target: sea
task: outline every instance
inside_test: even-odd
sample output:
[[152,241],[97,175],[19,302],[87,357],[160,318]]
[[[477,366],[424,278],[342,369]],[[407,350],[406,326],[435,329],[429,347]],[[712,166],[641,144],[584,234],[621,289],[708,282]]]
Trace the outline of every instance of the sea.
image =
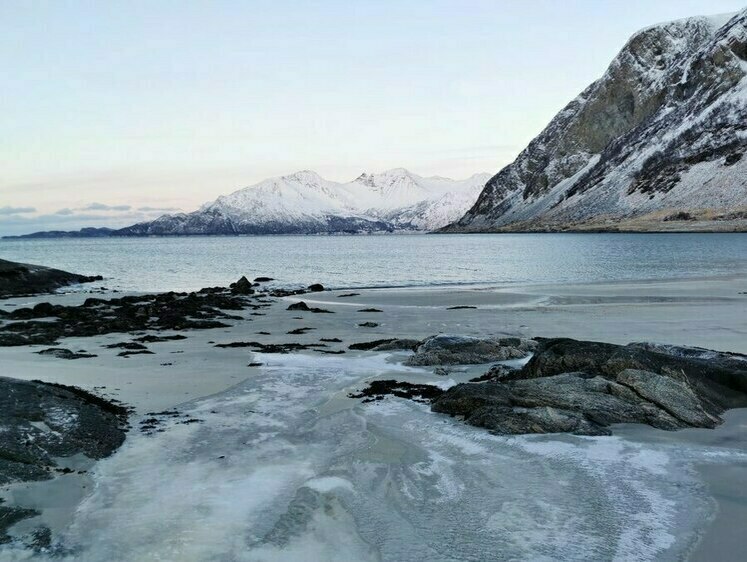
[[104,275],[107,288],[131,291],[195,290],[206,286],[224,286],[244,275],[251,279],[258,276],[274,277],[282,286],[306,285],[319,282],[330,288],[405,287],[576,283],[730,275],[747,271],[747,234],[705,234],[540,233],[536,234],[312,236],[166,237],[137,238],[0,240],[0,258],[50,266],[78,273]]

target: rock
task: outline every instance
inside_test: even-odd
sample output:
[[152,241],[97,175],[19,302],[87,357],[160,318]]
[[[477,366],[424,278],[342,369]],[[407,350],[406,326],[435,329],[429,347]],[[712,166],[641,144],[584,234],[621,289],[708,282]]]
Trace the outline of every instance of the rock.
[[301,327],[303,328],[299,328],[292,330],[288,331],[287,334],[292,335],[300,335],[306,333],[307,331],[314,330],[314,328],[306,327]]
[[358,350],[389,351],[406,350],[411,351],[421,343],[419,340],[403,339],[389,338],[351,344],[348,349],[353,350]]
[[102,280],[102,276],[85,276],[47,267],[8,261],[0,259],[0,298],[52,292],[61,287],[73,284],[94,282]]
[[447,307],[447,310],[452,310],[471,309],[477,309],[477,307],[476,306],[466,305],[457,305],[459,306],[455,306]]
[[318,282],[307,287],[308,292],[321,292],[325,290],[324,286]]
[[631,389],[644,398],[652,402],[685,424],[695,427],[714,427],[721,422],[719,418],[706,412],[703,408],[699,400],[687,383],[651,372],[632,369],[627,369],[617,374],[617,381]]
[[274,281],[274,278],[269,277],[265,277],[259,276],[261,277],[256,277],[254,280],[255,283],[264,283]]
[[315,313],[333,313],[333,311],[327,310],[325,309],[309,307],[304,301],[299,301],[288,306],[286,310],[293,311],[305,311]]
[[378,324],[374,322],[366,322],[358,324],[359,327],[369,327],[371,328],[376,327],[380,324]]
[[497,364],[490,368],[487,372],[480,376],[469,380],[468,382],[476,382],[499,381],[507,377],[517,369],[508,366],[503,364]]
[[116,349],[118,348],[128,350],[144,350],[148,348],[144,345],[136,342],[119,342],[121,343],[110,344],[101,346],[110,349]]
[[230,285],[231,291],[235,294],[246,295],[253,294],[254,290],[251,282],[243,275],[238,281]]
[[536,346],[536,341],[518,338],[494,338],[482,339],[464,336],[438,335],[426,339],[416,350],[414,355],[407,360],[406,364],[415,366],[451,364],[477,364],[526,357]]
[[352,292],[354,293],[349,293],[338,295],[338,298],[348,298],[358,296],[360,295],[360,293],[356,293]]
[[[37,381],[23,381],[0,376],[0,426],[3,430],[0,434],[0,487],[15,482],[50,479],[58,468],[57,459],[81,454],[93,459],[103,458],[113,453],[124,441],[128,412],[126,408],[77,388]],[[36,515],[35,511],[12,505],[0,505],[0,543],[10,540],[5,532],[7,528],[22,519]]]
[[349,394],[349,398],[364,398],[363,402],[369,402],[381,399],[388,395],[390,395],[422,402],[428,402],[441,395],[444,391],[437,387],[431,385],[417,384],[392,380],[375,380],[357,394],[353,393]]
[[[54,305],[47,303],[30,308],[18,308],[7,314],[5,323],[0,326],[0,346],[35,345],[55,345],[60,338],[96,336],[109,333],[216,328],[230,326],[219,320],[244,320],[241,316],[228,315],[227,310],[241,310],[251,305],[247,296],[238,295],[224,289],[219,293],[177,293],[171,292],[153,295],[130,296],[106,300],[89,298],[83,305],[75,306]],[[178,336],[162,336],[176,340]],[[54,321],[45,320],[51,317]]]
[[609,435],[611,425],[618,423],[640,423],[667,430],[694,427],[712,428],[721,423],[720,414],[728,408],[747,406],[747,356],[657,344],[631,344],[626,346],[566,339],[540,340],[535,354],[521,370],[511,370],[497,365],[474,382],[456,385],[433,400],[432,411],[463,417],[466,422],[501,434],[567,432],[588,435]]
[[98,356],[96,355],[83,352],[74,352],[71,350],[64,348],[50,348],[36,352],[41,355],[46,355],[62,359],[72,360],[86,358],[93,358]]
[[365,308],[357,311],[357,312],[366,313],[378,313],[383,312],[382,310],[374,308]]

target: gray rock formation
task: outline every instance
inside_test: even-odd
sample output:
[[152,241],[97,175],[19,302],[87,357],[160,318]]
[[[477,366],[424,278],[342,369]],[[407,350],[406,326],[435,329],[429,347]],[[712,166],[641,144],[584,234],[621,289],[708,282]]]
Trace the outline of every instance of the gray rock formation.
[[506,338],[489,338],[483,339],[463,336],[447,335],[437,335],[426,339],[417,348],[414,355],[407,359],[406,364],[416,366],[456,364],[478,364],[526,357],[536,346],[536,341],[514,337]]
[[632,344],[626,346],[566,339],[541,340],[535,354],[523,369],[514,371],[502,371],[498,377],[489,377],[487,382],[460,384],[441,394],[431,403],[434,411],[463,417],[466,422],[502,434],[567,432],[588,435],[605,435],[610,433],[609,426],[616,423],[642,423],[666,430],[694,427],[712,428],[721,423],[720,415],[727,409],[747,406],[747,356],[672,346]]
[[489,180],[474,206],[457,222],[443,230],[450,232],[559,230],[575,229],[626,230],[747,230],[747,124],[747,8],[732,17],[697,17],[653,26],[636,33],[613,60],[605,74],[569,103],[513,162]]

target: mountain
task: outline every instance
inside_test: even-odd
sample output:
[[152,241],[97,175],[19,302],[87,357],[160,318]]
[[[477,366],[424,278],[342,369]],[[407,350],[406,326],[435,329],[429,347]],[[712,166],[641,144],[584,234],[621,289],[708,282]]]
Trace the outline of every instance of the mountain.
[[34,233],[23,237],[102,236],[277,234],[362,233],[405,231],[430,231],[438,229],[458,219],[472,205],[490,176],[486,174],[477,174],[465,180],[457,181],[440,177],[422,177],[401,168],[377,174],[363,174],[351,182],[341,183],[325,180],[313,171],[301,171],[290,175],[269,179],[218,198],[193,212],[164,215],[154,220],[111,231],[87,229],[74,232]]
[[286,176],[268,179],[217,199],[188,214],[165,215],[153,221],[139,224],[121,230],[120,235],[183,234],[304,234],[354,232],[390,232],[396,230],[435,230],[460,217],[475,200],[488,178],[488,174],[478,174],[464,181],[457,181],[436,177],[424,178],[400,168],[377,174],[363,174],[348,184],[325,180],[313,171],[302,171]]
[[747,65],[747,9],[733,15],[691,18],[652,26],[635,34],[616,57],[603,76],[570,102],[513,162],[490,179],[474,205],[460,220],[442,230],[448,232],[575,230],[747,230]]

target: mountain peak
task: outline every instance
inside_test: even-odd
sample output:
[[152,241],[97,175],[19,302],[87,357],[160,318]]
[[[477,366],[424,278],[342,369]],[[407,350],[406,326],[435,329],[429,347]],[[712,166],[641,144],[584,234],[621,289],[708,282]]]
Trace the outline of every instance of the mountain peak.
[[319,174],[312,170],[304,169],[288,175],[282,176],[281,179],[288,181],[293,181],[301,183],[317,183],[325,181]]

